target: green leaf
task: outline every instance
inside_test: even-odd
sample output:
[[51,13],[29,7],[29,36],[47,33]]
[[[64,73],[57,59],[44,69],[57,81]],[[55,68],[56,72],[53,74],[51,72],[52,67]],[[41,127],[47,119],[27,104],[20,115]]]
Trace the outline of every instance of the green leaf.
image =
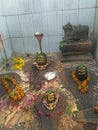
[[10,75],[4,75],[5,80],[6,79],[10,79]]
[[68,105],[66,109],[67,114],[70,116],[72,113],[71,109],[71,105]]
[[14,96],[16,92],[16,90],[12,90],[14,91],[10,92],[9,96]]
[[61,41],[60,43],[60,47],[63,47],[67,45],[69,43],[65,41]]
[[9,96],[7,95],[5,95],[1,98],[4,99],[5,99]]

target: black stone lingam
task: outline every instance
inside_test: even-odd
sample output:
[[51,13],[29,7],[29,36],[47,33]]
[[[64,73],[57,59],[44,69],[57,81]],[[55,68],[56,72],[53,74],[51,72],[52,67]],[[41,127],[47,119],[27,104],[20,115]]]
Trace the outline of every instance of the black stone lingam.
[[87,69],[85,65],[81,64],[79,64],[76,68],[76,69],[75,73],[77,78],[81,81],[86,80],[88,75]]

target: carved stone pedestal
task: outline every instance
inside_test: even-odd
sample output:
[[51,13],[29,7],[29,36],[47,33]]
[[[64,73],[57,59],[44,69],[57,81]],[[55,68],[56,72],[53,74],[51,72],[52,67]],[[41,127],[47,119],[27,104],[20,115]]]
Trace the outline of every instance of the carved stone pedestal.
[[61,62],[76,61],[80,61],[87,60],[88,61],[93,59],[93,54],[95,49],[93,48],[95,48],[93,42],[90,40],[86,40],[84,41],[80,41],[75,43],[71,43],[66,45],[62,47],[60,47],[61,55]]
[[93,37],[95,36],[90,36],[90,38],[88,38],[89,31],[89,27],[86,25],[73,25],[70,23],[69,23],[65,25],[64,24],[63,28],[65,36],[64,35],[63,41],[61,41],[59,45],[61,53],[61,60],[62,62],[73,61],[77,61],[88,60],[86,61],[93,59],[91,58],[95,58],[96,41],[97,40]]

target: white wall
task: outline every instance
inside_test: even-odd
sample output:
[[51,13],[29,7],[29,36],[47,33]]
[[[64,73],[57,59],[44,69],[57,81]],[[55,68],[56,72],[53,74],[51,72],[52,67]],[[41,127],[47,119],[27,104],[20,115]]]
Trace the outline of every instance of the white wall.
[[[34,36],[35,31],[36,32],[41,32],[45,35],[44,36],[42,43],[43,51],[46,52],[58,52],[59,50],[59,41],[61,41],[64,34],[62,27],[64,25],[68,23],[66,22],[71,22],[71,23],[76,25],[80,24],[84,24],[88,25],[90,29],[90,33],[93,32],[94,28],[94,19],[96,3],[96,0],[0,0],[0,32],[4,32],[6,38],[8,43],[6,44],[9,45],[10,43],[10,45],[15,51],[23,53],[34,53],[39,50],[38,42],[37,41]],[[10,54],[11,50],[7,45],[7,54],[8,52]]]

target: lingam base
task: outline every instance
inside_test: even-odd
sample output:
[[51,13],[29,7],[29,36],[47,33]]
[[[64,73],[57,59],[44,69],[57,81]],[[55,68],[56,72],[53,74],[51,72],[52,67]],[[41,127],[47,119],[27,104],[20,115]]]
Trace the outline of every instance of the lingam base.
[[34,66],[32,67],[34,67],[41,71],[46,69],[50,64],[52,62],[48,61],[45,65],[38,65],[38,64],[35,60],[32,65]]

